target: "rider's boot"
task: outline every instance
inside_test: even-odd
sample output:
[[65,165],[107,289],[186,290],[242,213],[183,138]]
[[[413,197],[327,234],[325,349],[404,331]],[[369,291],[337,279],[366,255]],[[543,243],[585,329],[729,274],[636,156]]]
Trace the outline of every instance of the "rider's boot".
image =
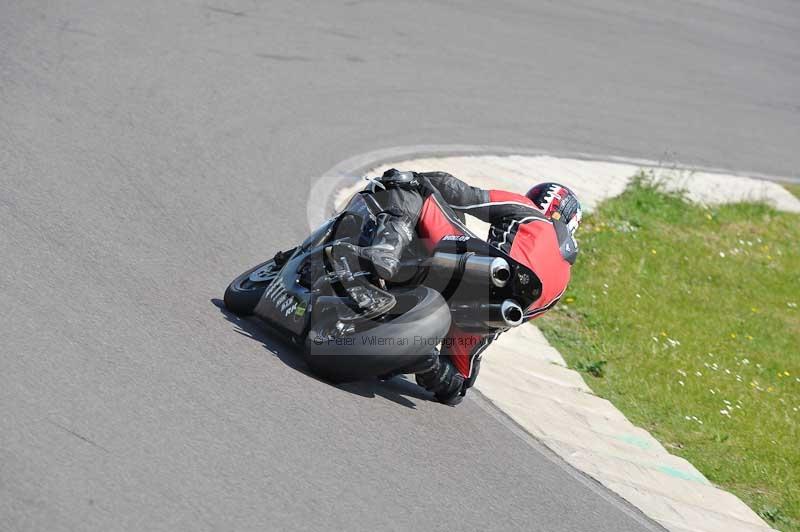
[[419,385],[432,392],[438,401],[449,405],[454,406],[460,403],[465,395],[464,378],[456,369],[450,360],[444,357],[437,356],[433,359],[432,363],[426,370],[416,373],[416,380]]
[[382,315],[393,307],[396,301],[392,294],[367,281],[358,269],[357,252],[360,248],[347,243],[338,243],[328,247],[324,251],[329,259],[336,275],[333,285],[339,287],[339,291],[345,290],[351,302],[347,307],[339,307],[339,318],[344,321],[369,319]]

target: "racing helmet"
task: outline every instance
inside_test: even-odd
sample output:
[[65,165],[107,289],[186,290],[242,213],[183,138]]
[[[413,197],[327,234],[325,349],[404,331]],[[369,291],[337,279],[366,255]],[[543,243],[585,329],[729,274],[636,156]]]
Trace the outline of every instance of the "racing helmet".
[[571,235],[575,233],[580,223],[582,215],[582,209],[576,195],[566,186],[552,182],[546,182],[535,185],[525,194],[543,214],[553,220],[559,220],[565,224],[569,230]]

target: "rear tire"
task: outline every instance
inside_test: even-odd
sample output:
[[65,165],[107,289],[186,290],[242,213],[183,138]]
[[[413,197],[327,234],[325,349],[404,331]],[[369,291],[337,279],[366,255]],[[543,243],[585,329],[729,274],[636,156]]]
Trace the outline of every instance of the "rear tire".
[[427,287],[418,287],[399,297],[416,300],[413,304],[403,308],[403,312],[384,322],[377,321],[374,327],[356,332],[339,341],[330,341],[325,333],[336,320],[335,316],[329,316],[313,324],[306,339],[306,360],[312,372],[334,383],[354,381],[386,374],[418,363],[430,355],[439,340],[443,338],[450,328],[451,318],[449,306],[439,293]]
[[[273,258],[258,265],[243,273],[233,280],[227,288],[224,295],[224,303],[226,308],[232,312],[240,316],[248,316],[252,314],[261,297],[274,278],[278,269]],[[254,281],[250,279],[251,274],[259,270],[267,267],[272,274],[268,273],[264,281]]]

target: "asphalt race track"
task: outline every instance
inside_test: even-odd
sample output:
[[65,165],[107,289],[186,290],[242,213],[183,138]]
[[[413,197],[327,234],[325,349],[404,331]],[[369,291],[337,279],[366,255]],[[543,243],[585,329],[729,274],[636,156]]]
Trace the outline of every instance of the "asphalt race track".
[[379,1],[259,2],[224,0],[160,2],[4,0],[0,7],[0,530],[255,530],[514,529],[566,531],[657,529],[625,503],[564,466],[475,395],[455,409],[433,403],[404,381],[334,387],[308,376],[287,346],[215,306],[231,277],[305,235],[308,193],[316,177],[346,157],[381,148],[415,144],[501,145],[631,156],[796,176],[800,165],[800,5],[791,1],[673,1]]

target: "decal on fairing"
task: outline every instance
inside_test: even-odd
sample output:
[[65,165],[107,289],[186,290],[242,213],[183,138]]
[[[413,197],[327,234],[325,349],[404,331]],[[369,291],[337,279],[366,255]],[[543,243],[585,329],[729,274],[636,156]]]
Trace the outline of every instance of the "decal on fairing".
[[272,303],[273,306],[287,317],[291,314],[295,312],[298,306],[298,302],[295,297],[288,293],[281,279],[276,279],[270,286],[264,294],[264,298]]

